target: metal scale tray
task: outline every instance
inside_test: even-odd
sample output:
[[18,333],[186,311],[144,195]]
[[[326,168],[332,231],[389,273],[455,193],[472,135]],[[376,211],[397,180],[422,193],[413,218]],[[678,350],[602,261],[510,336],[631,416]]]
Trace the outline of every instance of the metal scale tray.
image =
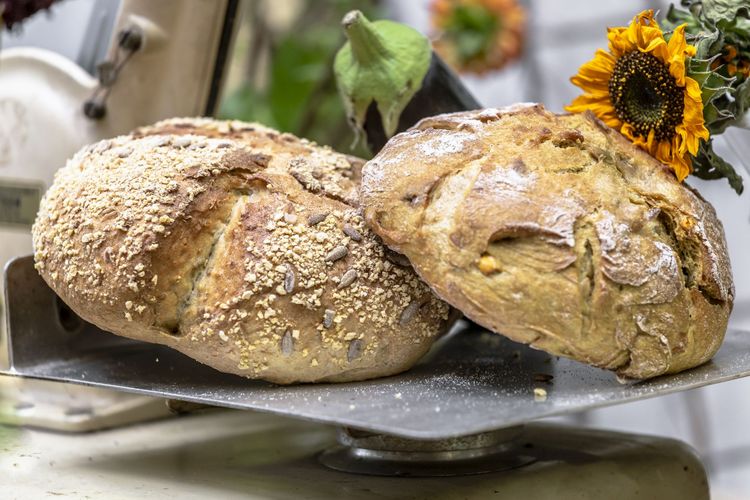
[[[221,373],[168,348],[122,338],[101,331],[73,315],[34,270],[32,256],[13,259],[5,269],[7,314],[11,367],[5,374],[110,388],[133,393],[239,409],[255,410],[414,439],[441,439],[470,435],[522,424],[535,419],[613,405],[705,386],[750,375],[750,332],[730,328],[723,345],[712,361],[690,371],[637,383],[619,383],[614,374],[567,359],[554,357],[461,322],[412,370],[396,376],[355,383],[280,386]],[[535,387],[546,390],[546,399],[534,394]]]

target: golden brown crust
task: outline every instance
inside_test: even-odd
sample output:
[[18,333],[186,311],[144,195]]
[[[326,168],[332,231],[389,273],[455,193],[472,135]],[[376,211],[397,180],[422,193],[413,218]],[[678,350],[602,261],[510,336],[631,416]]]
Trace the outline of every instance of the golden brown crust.
[[[33,231],[37,268],[47,282],[80,316],[104,329],[136,339],[165,344],[219,370],[280,383],[358,380],[392,374],[409,368],[428,348],[447,324],[449,308],[432,294],[410,268],[396,265],[385,258],[385,248],[365,226],[356,204],[358,176],[362,161],[255,124],[197,119],[171,120],[83,149],[60,171],[44,199]],[[403,322],[404,311],[412,315]]]
[[534,347],[614,370],[626,377],[643,378],[679,371],[705,362],[717,351],[724,334],[734,294],[723,229],[712,207],[688,187],[677,182],[669,170],[591,115],[554,115],[539,105],[517,105],[510,108],[448,114],[425,119],[410,130],[393,138],[363,170],[362,202],[368,224],[392,248],[405,254],[436,293],[479,324]]

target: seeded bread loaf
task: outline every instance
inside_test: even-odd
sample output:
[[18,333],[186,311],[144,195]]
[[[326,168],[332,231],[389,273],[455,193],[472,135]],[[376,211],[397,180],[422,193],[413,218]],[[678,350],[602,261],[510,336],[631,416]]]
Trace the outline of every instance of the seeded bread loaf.
[[690,368],[709,360],[721,344],[732,306],[734,291],[723,229],[712,207],[688,186],[678,183],[671,171],[591,115],[554,115],[539,105],[517,105],[509,108],[449,114],[426,119],[394,138],[363,169],[362,202],[369,226],[393,249],[406,255],[424,280],[442,298],[484,327],[548,352],[613,370],[626,377],[646,378]]
[[280,383],[357,380],[392,374],[410,368],[445,328],[450,307],[438,300],[410,269],[388,261],[386,249],[365,226],[356,202],[361,160],[255,124],[182,119],[172,120],[84,148],[59,172],[44,199],[33,231],[36,265],[44,279],[78,315],[108,331],[131,338],[169,346],[221,371]]

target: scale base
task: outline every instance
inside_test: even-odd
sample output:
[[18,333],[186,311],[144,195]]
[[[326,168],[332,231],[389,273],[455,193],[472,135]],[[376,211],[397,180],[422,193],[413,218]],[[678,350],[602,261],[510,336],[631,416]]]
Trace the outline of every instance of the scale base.
[[517,439],[523,433],[523,426],[514,427],[457,438],[433,440],[414,440],[344,428],[339,431],[338,440],[340,445],[320,453],[319,461],[328,468],[348,473],[383,476],[408,477],[445,477],[481,474],[508,470],[534,463],[535,458],[524,452]]
[[447,477],[390,477],[345,473],[323,466],[319,460],[321,452],[337,445],[336,433],[332,427],[267,414],[239,411],[217,411],[211,413],[163,420],[88,434],[67,434],[0,427],[0,441],[9,451],[0,455],[0,484],[12,484],[15,498],[40,498],[52,492],[73,498],[100,498],[105,491],[108,498],[130,498],[136,490],[144,500],[171,497],[184,499],[219,498],[223,500],[296,498],[319,499],[343,498],[361,500],[396,498],[456,500],[497,498],[575,500],[614,500],[654,498],[661,500],[702,500],[710,498],[705,469],[690,446],[672,439],[546,424],[528,424],[514,440],[525,455],[533,457],[535,462],[504,471]]

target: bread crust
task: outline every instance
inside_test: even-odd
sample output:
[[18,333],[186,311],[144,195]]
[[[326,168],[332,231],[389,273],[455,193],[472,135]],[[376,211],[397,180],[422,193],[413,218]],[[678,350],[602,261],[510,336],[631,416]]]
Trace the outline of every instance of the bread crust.
[[[42,203],[33,231],[36,266],[45,280],[78,315],[106,330],[135,339],[167,345],[219,370],[278,383],[359,380],[401,372],[417,362],[448,324],[449,306],[437,299],[410,268],[392,264],[378,238],[366,228],[356,200],[362,161],[256,124],[198,119],[173,119],[82,149],[56,176]],[[412,313],[406,322],[402,314],[411,307]]]
[[424,119],[411,129],[393,138],[363,169],[362,202],[368,224],[393,249],[406,255],[422,278],[431,285],[436,294],[486,328],[545,351],[616,371],[622,376],[641,379],[684,370],[709,360],[721,344],[733,303],[734,291],[723,229],[712,207],[688,186],[679,183],[668,169],[590,114],[554,115],[539,105],[518,105],[507,108],[455,113]]

